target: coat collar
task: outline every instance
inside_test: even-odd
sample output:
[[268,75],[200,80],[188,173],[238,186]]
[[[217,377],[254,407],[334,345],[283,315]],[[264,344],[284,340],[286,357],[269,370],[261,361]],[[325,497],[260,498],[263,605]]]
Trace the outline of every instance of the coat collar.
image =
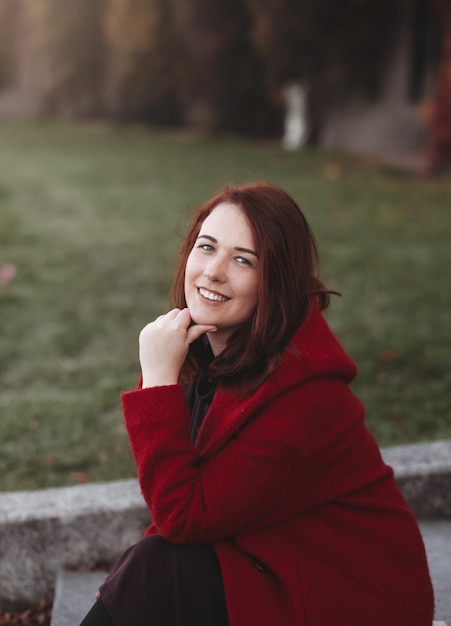
[[346,354],[321,313],[315,301],[311,306],[305,319],[282,356],[276,369],[256,392],[248,396],[231,389],[219,388],[216,393],[200,430],[196,444],[203,457],[210,457],[215,454],[230,441],[236,433],[256,411],[273,398],[307,382],[317,377],[339,377],[349,383],[354,379],[357,371],[354,361]]

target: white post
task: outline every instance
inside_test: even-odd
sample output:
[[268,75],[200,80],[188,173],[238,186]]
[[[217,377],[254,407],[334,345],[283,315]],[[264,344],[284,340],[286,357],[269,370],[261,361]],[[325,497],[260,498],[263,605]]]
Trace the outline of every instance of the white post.
[[282,96],[286,110],[284,124],[284,134],[282,140],[282,146],[287,150],[296,150],[304,146],[307,140],[308,123],[307,116],[307,92],[306,88],[297,82],[286,84],[282,91]]

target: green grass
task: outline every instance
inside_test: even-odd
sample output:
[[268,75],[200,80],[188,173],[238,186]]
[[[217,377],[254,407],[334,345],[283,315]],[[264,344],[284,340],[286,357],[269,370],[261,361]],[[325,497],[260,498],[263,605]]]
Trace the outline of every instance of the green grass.
[[133,386],[138,375],[137,336],[141,327],[164,310],[185,210],[207,197],[228,181],[272,180],[294,195],[303,208],[317,236],[323,259],[323,277],[344,296],[334,299],[326,317],[361,370],[353,388],[367,407],[367,422],[381,445],[451,437],[451,385],[450,350],[451,178],[422,179],[357,158],[329,152],[286,153],[274,144],[244,142],[230,137],[211,140],[184,133],[163,133],[141,128],[116,129],[100,125],[83,126],[59,123],[21,124],[0,124],[0,263],[14,263],[19,271],[14,280],[0,290],[0,490],[25,489],[134,476],[135,471],[120,411],[119,391]]

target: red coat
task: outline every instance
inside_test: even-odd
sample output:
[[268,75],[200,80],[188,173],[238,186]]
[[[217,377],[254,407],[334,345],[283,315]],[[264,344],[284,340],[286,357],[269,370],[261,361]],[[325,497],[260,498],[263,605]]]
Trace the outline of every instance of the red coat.
[[364,425],[363,407],[347,386],[356,375],[355,364],[341,348],[315,304],[298,331],[273,375],[249,398],[221,388],[216,393],[194,447],[188,435],[189,416],[181,385],[140,389],[123,394],[124,412],[143,494],[155,523],[146,533],[158,533],[173,543],[212,543],[220,561],[231,626],[431,626],[433,618],[433,595],[423,543],[415,520],[394,481],[392,469],[384,464],[375,440]]

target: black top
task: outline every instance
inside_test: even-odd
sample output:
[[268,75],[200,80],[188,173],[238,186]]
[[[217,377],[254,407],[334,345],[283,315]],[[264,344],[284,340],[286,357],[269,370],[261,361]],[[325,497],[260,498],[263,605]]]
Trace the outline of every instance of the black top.
[[189,430],[191,441],[194,445],[198,432],[213,399],[216,387],[211,381],[204,377],[200,377],[198,380],[184,385],[186,402],[190,413],[190,417]]

